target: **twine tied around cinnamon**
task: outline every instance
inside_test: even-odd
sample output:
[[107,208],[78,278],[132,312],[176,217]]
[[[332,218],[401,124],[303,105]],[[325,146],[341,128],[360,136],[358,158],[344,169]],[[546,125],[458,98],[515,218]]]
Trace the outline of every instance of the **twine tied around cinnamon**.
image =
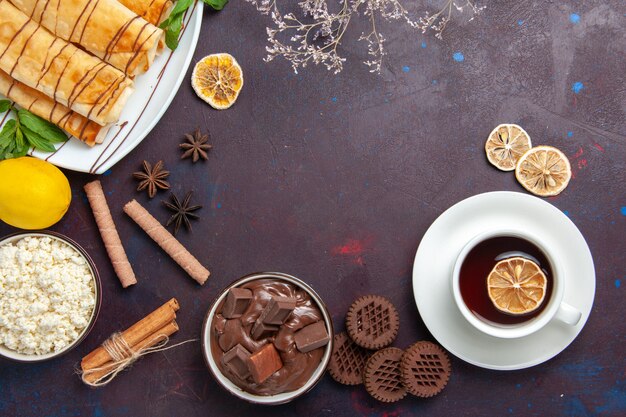
[[[136,350],[132,348],[124,338],[121,332],[116,332],[103,342],[102,347],[109,354],[113,361],[102,366],[78,372],[81,376],[82,381],[87,385],[94,387],[99,387],[107,385],[110,382],[122,371],[130,366],[139,359],[147,354],[164,351],[177,347],[190,342],[195,342],[200,339],[190,339],[171,346],[165,347],[169,341],[169,336],[162,334],[157,334],[147,343],[143,347]],[[91,381],[87,377],[94,374],[100,375],[95,380]]]

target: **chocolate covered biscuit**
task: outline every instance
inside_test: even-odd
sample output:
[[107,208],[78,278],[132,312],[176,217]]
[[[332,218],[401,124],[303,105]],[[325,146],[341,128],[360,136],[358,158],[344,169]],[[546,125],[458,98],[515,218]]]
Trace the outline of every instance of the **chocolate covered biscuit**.
[[399,316],[396,309],[390,301],[382,296],[371,295],[361,297],[354,301],[350,307],[346,317],[346,326],[348,334],[356,344],[367,349],[375,350],[390,345],[396,337],[399,326]]
[[369,354],[366,350],[355,344],[353,340],[349,338],[345,331],[334,336],[332,356],[328,366],[328,370],[332,378],[339,383],[346,385],[357,385],[363,383],[363,372],[366,360]]
[[373,397],[380,401],[389,403],[398,401],[406,396],[407,392],[401,377],[400,362],[403,352],[400,348],[390,347],[379,350],[375,353],[367,360],[364,375],[364,382],[367,392]]
[[419,397],[431,397],[441,392],[449,380],[451,369],[450,361],[445,351],[440,347],[433,343],[425,341],[421,341],[415,343],[405,350],[401,362],[401,366],[402,380],[409,393]]

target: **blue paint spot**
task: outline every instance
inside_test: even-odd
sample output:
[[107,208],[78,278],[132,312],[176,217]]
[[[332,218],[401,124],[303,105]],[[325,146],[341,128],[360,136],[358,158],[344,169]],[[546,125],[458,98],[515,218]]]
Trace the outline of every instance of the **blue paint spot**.
[[573,397],[574,398],[569,398],[565,405],[564,409],[565,413],[564,414],[570,417],[586,417],[590,415],[589,411],[587,409],[579,398]]
[[104,417],[104,411],[101,407],[97,406],[94,408],[93,417]]
[[517,23],[519,26],[523,25],[524,21],[521,19],[520,18],[517,22]]
[[222,204],[221,203],[217,203],[216,207],[219,209],[220,208],[222,208]]
[[563,213],[567,216],[569,217],[569,211],[568,210],[564,210]]
[[622,381],[617,380],[615,386],[603,394],[604,402],[602,405],[594,407],[594,411],[600,415],[607,415],[611,414],[620,415],[624,415],[624,410],[626,410],[626,397],[624,394],[624,389]]
[[333,102],[337,102],[337,97],[332,97],[331,100]]
[[622,206],[620,209],[621,214],[625,216],[626,216],[626,206]]
[[455,52],[453,55],[453,59],[457,62],[463,62],[464,60],[464,56],[462,52]]
[[517,385],[516,383],[516,388],[519,389],[521,388],[522,384],[518,383]]
[[528,408],[530,409],[532,407],[532,403],[529,402],[527,405]]
[[567,133],[567,137],[571,137],[569,138],[573,137],[573,133],[572,131],[568,131]]
[[410,71],[410,67],[408,66],[403,66],[402,69],[403,72],[408,73]]
[[560,367],[560,370],[565,378],[570,378],[574,380],[587,382],[592,381],[598,378],[605,369],[594,360],[582,361],[584,362],[566,364]]
[[580,16],[576,13],[571,13],[569,18],[571,23],[576,24],[580,22]]
[[432,80],[432,84],[435,85],[439,82],[436,80]]
[[574,82],[572,86],[572,91],[576,94],[580,93],[584,88],[584,84],[581,82]]
[[615,286],[616,288],[620,288],[621,286],[621,281],[620,279],[616,279],[615,282]]
[[511,408],[509,408],[508,411],[508,413],[511,413],[509,414],[513,413],[513,409]]
[[109,169],[102,174],[103,176],[107,176],[111,175],[112,171],[113,170]]
[[421,44],[421,48],[425,48],[427,47],[427,43],[426,42],[422,42]]

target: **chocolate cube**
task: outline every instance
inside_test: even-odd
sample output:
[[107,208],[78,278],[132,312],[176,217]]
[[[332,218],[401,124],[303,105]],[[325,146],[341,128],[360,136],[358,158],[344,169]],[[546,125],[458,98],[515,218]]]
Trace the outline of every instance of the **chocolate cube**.
[[329,335],[327,330],[323,321],[318,321],[301,329],[295,333],[295,341],[297,349],[302,353],[306,353],[325,345],[329,342]]
[[230,369],[230,371],[237,375],[240,379],[245,380],[250,374],[248,366],[248,361],[250,356],[250,352],[244,348],[241,344],[237,344],[237,345],[224,354],[222,358],[223,364]]
[[261,314],[259,318],[263,323],[273,325],[281,325],[284,323],[296,306],[296,297],[289,297],[273,296],[270,300]]
[[279,331],[279,326],[269,325],[264,323],[260,320],[257,320],[253,326],[251,330],[250,334],[253,340],[258,340],[265,337],[269,336],[273,333]]
[[265,345],[259,350],[250,356],[248,362],[249,370],[254,380],[257,384],[261,384],[274,373],[283,367],[283,364],[280,355],[272,343],[270,343]]
[[231,288],[228,293],[222,308],[222,316],[228,319],[241,317],[248,307],[253,295],[251,290],[243,288]]

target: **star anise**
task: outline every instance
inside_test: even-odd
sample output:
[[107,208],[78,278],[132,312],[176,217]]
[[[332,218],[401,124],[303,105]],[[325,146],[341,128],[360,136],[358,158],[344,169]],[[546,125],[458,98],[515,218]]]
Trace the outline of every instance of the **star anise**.
[[144,160],[143,163],[143,171],[136,172],[132,174],[134,178],[140,181],[137,187],[137,191],[141,191],[147,188],[149,197],[152,198],[155,196],[158,189],[166,190],[170,188],[170,184],[165,179],[169,176],[169,172],[163,168],[163,162],[159,161],[152,167],[150,163]]
[[186,195],[181,205],[180,201],[172,192],[170,196],[172,202],[163,201],[163,204],[174,213],[167,222],[166,227],[173,223],[174,223],[174,236],[177,232],[183,223],[188,231],[192,231],[190,219],[197,219],[200,217],[192,212],[201,208],[202,208],[202,205],[196,205],[190,206],[190,200],[193,192],[189,191]]
[[193,134],[185,134],[186,142],[181,143],[179,147],[184,150],[181,159],[192,157],[192,164],[198,161],[200,157],[206,161],[208,158],[208,152],[213,146],[207,143],[209,135],[202,135],[199,129],[197,129]]

